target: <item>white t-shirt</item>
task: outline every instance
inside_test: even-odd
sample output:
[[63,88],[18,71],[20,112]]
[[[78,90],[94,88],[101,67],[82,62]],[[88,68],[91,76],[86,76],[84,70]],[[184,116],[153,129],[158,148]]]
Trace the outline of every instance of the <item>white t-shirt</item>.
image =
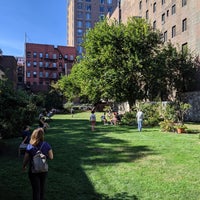
[[90,121],[96,121],[96,117],[94,113],[93,112],[90,116]]
[[143,112],[142,111],[138,111],[136,115],[138,121],[141,120],[143,120]]

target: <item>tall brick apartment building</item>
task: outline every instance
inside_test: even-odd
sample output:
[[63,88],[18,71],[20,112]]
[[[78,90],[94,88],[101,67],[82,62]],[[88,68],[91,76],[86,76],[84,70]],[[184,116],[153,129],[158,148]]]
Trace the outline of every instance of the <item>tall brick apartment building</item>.
[[83,51],[81,45],[83,38],[84,35],[86,31],[87,30],[94,27],[95,23],[102,19],[106,16],[112,14],[116,8],[118,4],[118,0],[68,0],[67,11],[67,45],[74,46],[75,46],[77,51],[77,55],[81,55]]
[[[181,49],[188,47],[194,53],[198,55],[200,54],[200,0],[121,0],[121,21],[126,22],[128,18],[132,16],[141,17],[145,19],[152,24],[153,28],[160,30],[163,34],[163,38],[164,42],[170,41],[174,44]],[[119,11],[120,10],[116,9],[110,19],[118,19],[119,15]]]
[[74,47],[61,46],[57,46],[44,44],[26,43],[25,46],[25,62],[24,81],[27,88],[34,92],[40,91],[44,91],[48,90],[49,87],[52,82],[56,82],[61,76],[62,75],[68,75],[70,72],[76,56],[76,52]]

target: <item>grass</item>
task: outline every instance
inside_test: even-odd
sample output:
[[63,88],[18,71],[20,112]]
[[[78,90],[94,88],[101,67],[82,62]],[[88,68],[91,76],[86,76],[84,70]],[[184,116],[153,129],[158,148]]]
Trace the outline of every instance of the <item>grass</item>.
[[[49,162],[48,186],[46,196],[46,200],[187,200],[185,199],[195,200],[200,199],[200,192],[198,186],[200,185],[199,154],[199,148],[200,142],[198,134],[186,134],[164,133],[160,132],[159,128],[144,128],[142,133],[139,133],[135,127],[127,126],[104,126],[100,121],[100,113],[96,113],[99,121],[94,132],[92,132],[88,121],[90,113],[86,112],[84,113],[75,114],[73,118],[69,115],[55,115],[45,136],[45,140],[49,142],[53,147],[55,159]],[[23,157],[17,158],[17,149],[20,142],[20,138],[5,140],[0,140],[0,155],[0,199],[5,200],[11,200],[15,199],[26,200],[31,198],[31,190],[28,178],[26,173],[22,172],[21,168]],[[200,130],[200,126],[189,124],[190,126]]]

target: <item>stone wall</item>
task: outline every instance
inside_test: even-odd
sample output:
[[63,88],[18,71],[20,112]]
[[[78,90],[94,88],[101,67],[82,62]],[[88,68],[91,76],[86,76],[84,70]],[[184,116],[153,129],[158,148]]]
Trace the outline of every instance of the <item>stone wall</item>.
[[182,101],[186,103],[189,103],[192,107],[186,115],[185,118],[186,121],[196,122],[200,122],[200,91],[195,91],[197,92],[188,92],[183,94],[181,98],[181,102]]

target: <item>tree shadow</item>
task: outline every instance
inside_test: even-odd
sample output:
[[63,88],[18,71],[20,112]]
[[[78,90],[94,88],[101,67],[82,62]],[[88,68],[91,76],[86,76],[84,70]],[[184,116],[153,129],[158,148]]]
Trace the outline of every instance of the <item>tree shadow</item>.
[[[80,199],[93,200],[138,200],[137,196],[127,194],[126,192],[118,193],[111,197],[106,194],[97,194],[92,183],[82,167],[83,164],[88,166],[105,165],[114,165],[123,162],[133,162],[146,156],[156,154],[147,146],[130,146],[130,144],[124,140],[110,137],[109,133],[114,131],[119,134],[123,134],[126,129],[117,127],[110,127],[104,128],[104,126],[99,127],[97,126],[96,131],[92,132],[88,120],[70,119],[56,119],[51,122],[51,127],[47,133],[48,141],[53,144],[55,159],[52,163],[51,167],[52,171],[52,177],[56,177],[59,184],[63,185],[65,189],[59,195],[61,200],[67,195],[69,199],[76,200]],[[52,189],[50,187],[50,198],[55,191],[59,191],[59,186]],[[103,144],[107,147],[98,147],[98,144]],[[51,182],[56,181],[49,177]]]
[[[50,123],[50,127],[45,134],[45,140],[49,142],[52,145],[54,153],[54,160],[49,162],[49,168],[47,198],[49,200],[138,200],[137,196],[133,194],[129,194],[125,192],[121,192],[117,193],[112,196],[103,193],[101,194],[97,193],[90,179],[84,170],[83,165],[91,166],[92,167],[98,165],[115,165],[122,162],[132,162],[150,155],[155,154],[155,152],[147,146],[131,146],[126,140],[113,138],[109,135],[112,131],[118,134],[123,134],[128,129],[121,127],[106,127],[98,123],[96,129],[96,131],[92,132],[88,120],[82,120],[72,118],[74,119],[53,119]],[[16,173],[17,175],[10,176],[10,179],[3,179],[4,175],[2,174],[5,172],[0,170],[1,184],[1,190],[7,194],[3,196],[5,200],[11,200],[15,196],[22,200],[24,200],[31,196],[30,185],[28,190],[23,190],[23,188],[27,188],[27,184],[29,184],[27,175],[18,174],[17,164],[21,168],[22,160],[23,159],[15,158],[14,165],[15,168],[14,173],[12,167],[7,167],[14,154],[10,151],[16,151],[16,145],[14,149],[13,144],[9,144],[11,148],[7,155],[8,157],[6,161],[1,158],[0,162],[1,162],[0,166],[7,169],[7,174],[11,174]],[[17,190],[21,193],[12,192],[16,185],[13,180],[17,179],[18,183]],[[6,152],[2,152],[5,157]]]

